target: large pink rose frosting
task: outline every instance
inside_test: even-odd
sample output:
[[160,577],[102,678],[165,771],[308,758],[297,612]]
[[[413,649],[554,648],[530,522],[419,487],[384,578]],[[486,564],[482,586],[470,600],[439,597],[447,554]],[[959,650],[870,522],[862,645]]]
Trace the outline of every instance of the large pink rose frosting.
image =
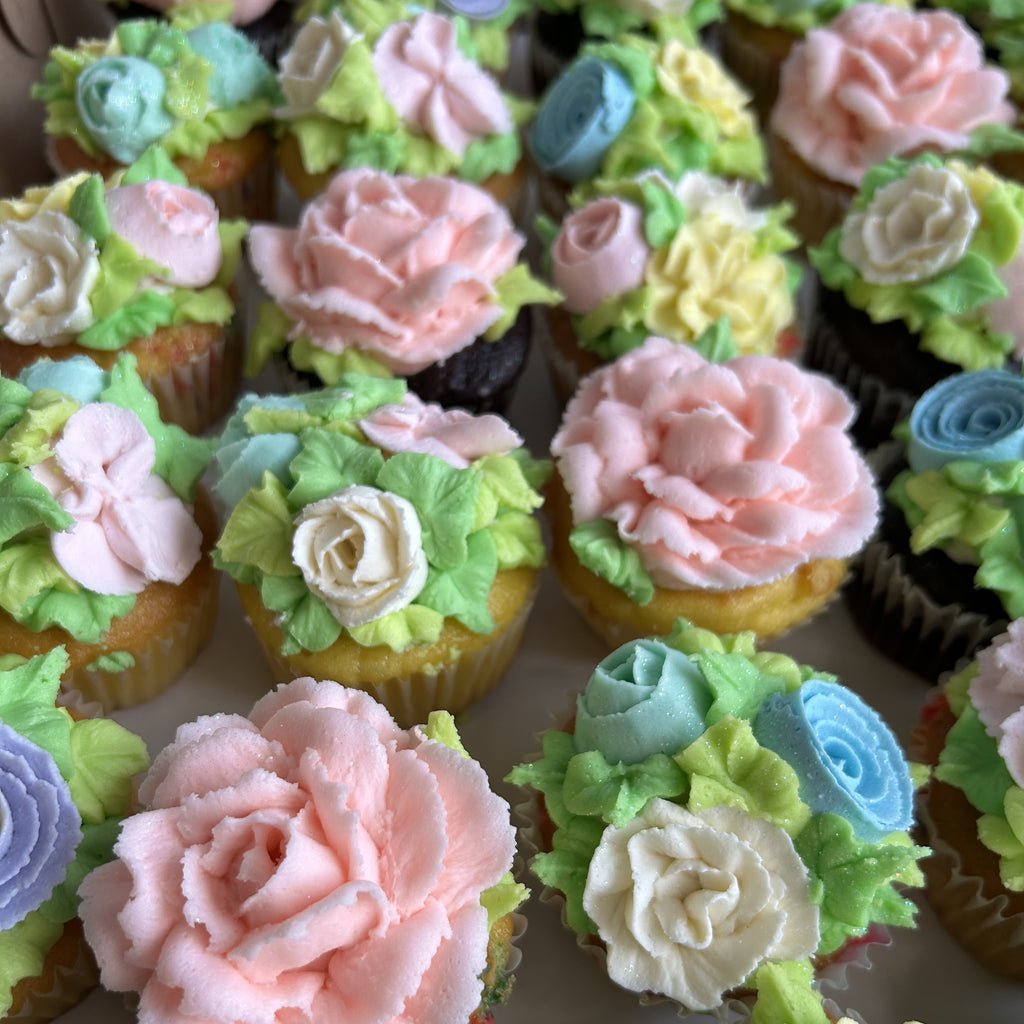
[[1015,783],[1024,787],[1024,619],[1017,619],[1010,623],[1007,631],[999,636],[977,655],[978,674],[969,684],[970,697],[986,730],[997,742],[998,748]]
[[829,380],[778,358],[745,356],[712,365],[692,348],[652,336],[640,347],[586,377],[568,406],[551,449],[570,496],[575,524],[601,518],[615,522],[620,537],[637,552],[655,584],[669,588],[731,589],[773,581],[812,559],[848,557],[864,544],[876,524],[879,500],[869,470],[845,431],[855,415],[851,401]]
[[249,234],[250,259],[268,293],[295,323],[291,338],[308,336],[314,344],[334,354],[352,346],[371,354],[398,374],[412,374],[468,346],[502,315],[495,299],[494,282],[514,266],[525,241],[515,230],[508,214],[486,191],[453,179],[439,177],[419,179],[360,168],[337,174],[323,194],[306,206],[297,229],[258,225]]
[[983,124],[1009,124],[1016,112],[1007,100],[1009,81],[1003,70],[984,66],[982,43],[956,15],[943,10],[917,11],[870,3],[855,3],[824,28],[811,30],[800,44],[794,46],[781,71],[780,93],[772,114],[772,128],[812,167],[831,178],[857,187],[867,169],[893,155],[909,156],[925,150],[945,152],[967,146],[970,131]]
[[249,717],[217,714],[180,727],[173,743],[157,757],[138,794],[146,809],[126,820],[115,848],[118,859],[92,872],[81,885],[81,918],[108,989],[140,992],[139,1022],[286,1024],[350,1021],[411,1024],[466,1022],[480,1000],[488,937],[487,915],[479,894],[500,880],[511,864],[515,840],[507,804],[492,792],[480,765],[417,731],[401,731],[383,708],[364,693],[305,678],[279,688],[256,703]]
[[459,51],[455,23],[440,15],[426,11],[413,20],[394,23],[383,32],[374,47],[373,64],[383,91],[403,122],[412,129],[428,136],[446,149],[462,158],[469,143],[487,136],[510,133],[515,125],[496,81]]

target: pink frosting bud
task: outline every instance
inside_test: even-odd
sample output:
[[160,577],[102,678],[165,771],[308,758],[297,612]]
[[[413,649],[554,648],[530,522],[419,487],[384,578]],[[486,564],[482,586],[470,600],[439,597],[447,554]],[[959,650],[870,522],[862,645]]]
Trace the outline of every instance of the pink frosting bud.
[[564,306],[571,313],[584,314],[597,307],[605,298],[629,292],[643,284],[645,266],[650,250],[643,235],[641,212],[638,207],[615,198],[604,198],[592,202],[566,217],[551,248],[553,282],[565,296]]
[[170,270],[165,278],[169,283],[187,288],[204,287],[213,281],[221,267],[222,251],[218,228],[218,213],[214,202],[204,192],[158,180],[114,188],[105,197],[113,231],[130,242],[142,256]]

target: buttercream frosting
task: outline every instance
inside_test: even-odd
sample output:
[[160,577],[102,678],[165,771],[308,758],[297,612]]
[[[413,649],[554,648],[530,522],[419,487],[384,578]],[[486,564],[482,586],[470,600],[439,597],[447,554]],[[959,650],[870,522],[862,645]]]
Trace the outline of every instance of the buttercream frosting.
[[[261,17],[272,7],[276,0],[226,0],[231,9],[230,19],[233,24],[247,25]],[[141,5],[164,14],[181,1],[179,0],[137,0]],[[115,4],[118,0],[109,0]]]
[[1024,662],[1021,657],[1024,650],[1024,621],[1018,619],[1010,623],[1008,629],[977,655],[977,673],[969,683],[970,698],[987,732],[997,743],[999,753],[1006,765],[1011,777],[1017,786],[1024,786]]
[[589,38],[616,39],[627,33],[643,32],[659,40],[680,39],[694,46],[699,40],[697,32],[705,25],[721,18],[721,6],[718,0],[586,0],[538,0],[536,7],[555,14],[575,13],[579,18],[585,36]]

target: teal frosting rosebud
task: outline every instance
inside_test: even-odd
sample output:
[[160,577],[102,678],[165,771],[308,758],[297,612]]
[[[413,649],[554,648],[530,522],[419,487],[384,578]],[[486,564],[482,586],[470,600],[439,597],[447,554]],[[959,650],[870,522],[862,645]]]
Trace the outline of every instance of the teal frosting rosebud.
[[700,668],[684,654],[655,639],[649,638],[629,642],[612,653],[597,666],[577,704],[577,714],[574,729],[574,743],[577,753],[597,749],[609,763],[637,764],[655,753],[672,754],[696,740],[705,731],[705,719],[713,699]]
[[1024,459],[1024,378],[1006,371],[993,369],[956,374],[939,382],[918,399],[910,418],[911,433],[907,453],[909,465],[916,472],[938,469],[950,462],[960,460],[989,463]]
[[187,37],[190,48],[213,66],[213,74],[208,85],[210,100],[217,108],[229,109],[262,98],[277,98],[277,88],[275,75],[254,44],[239,31],[222,22],[210,22],[189,31]]
[[629,79],[611,63],[592,57],[585,57],[571,65],[555,82],[542,101],[532,128],[531,147],[540,170],[572,183],[580,182],[595,175],[608,148],[620,134],[632,115],[636,98]]
[[442,0],[443,6],[455,13],[474,20],[484,21],[494,18],[503,13],[509,5],[510,0]]
[[801,797],[815,813],[832,813],[847,819],[860,839],[876,843],[894,832],[907,830],[912,823],[913,787],[906,761],[893,733],[877,713],[852,691],[838,684],[812,679],[799,689],[767,698],[754,721],[754,734],[759,743],[777,753],[797,771]]
[[137,160],[148,146],[170,131],[175,121],[164,106],[166,83],[161,69],[139,57],[115,56],[101,58],[82,70],[76,81],[75,94],[77,109],[88,134],[94,143],[119,162],[127,164]]

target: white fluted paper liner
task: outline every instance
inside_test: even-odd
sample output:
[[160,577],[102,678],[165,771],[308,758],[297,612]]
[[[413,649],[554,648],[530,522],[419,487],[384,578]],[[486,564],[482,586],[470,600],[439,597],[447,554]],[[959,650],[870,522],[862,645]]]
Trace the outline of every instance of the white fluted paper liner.
[[45,1024],[78,1004],[99,982],[99,974],[95,959],[83,936],[80,921],[73,919],[65,925],[65,931],[45,959],[43,970],[37,977],[21,981],[15,987],[12,1007],[3,1019],[4,1024]]

